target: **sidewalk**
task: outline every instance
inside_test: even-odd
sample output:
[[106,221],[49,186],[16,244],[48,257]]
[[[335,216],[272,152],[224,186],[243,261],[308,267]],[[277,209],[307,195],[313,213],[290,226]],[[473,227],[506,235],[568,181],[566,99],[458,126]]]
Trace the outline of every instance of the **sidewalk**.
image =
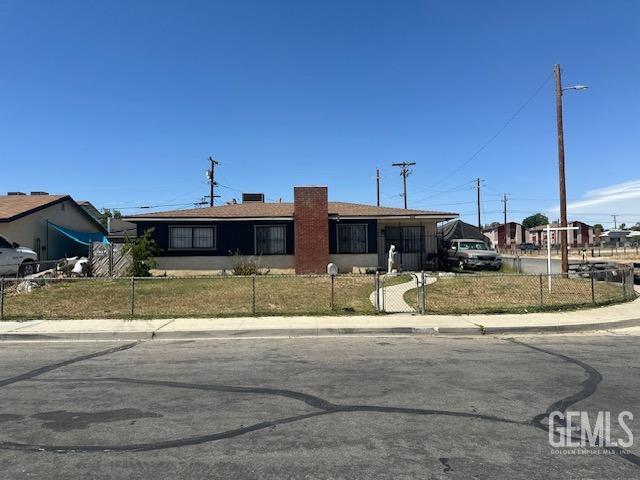
[[370,316],[333,316],[202,318],[163,319],[149,320],[37,320],[21,322],[0,321],[0,340],[130,340],[206,338],[279,337],[362,334],[362,335],[423,334],[471,335],[498,334],[579,332],[640,326],[640,297],[632,302],[605,307],[567,312],[553,312],[522,314],[482,315],[423,315],[401,314]]

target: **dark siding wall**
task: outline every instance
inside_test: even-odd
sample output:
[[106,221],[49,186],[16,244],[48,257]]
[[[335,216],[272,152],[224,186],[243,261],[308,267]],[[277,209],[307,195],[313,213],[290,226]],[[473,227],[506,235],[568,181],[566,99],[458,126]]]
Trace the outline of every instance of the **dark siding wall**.
[[377,253],[377,220],[373,219],[354,220],[348,219],[350,220],[329,220],[329,254],[337,254],[337,223],[348,224],[368,224],[368,253]]
[[[293,221],[240,221],[218,222],[193,222],[149,221],[137,223],[137,232],[139,237],[146,229],[154,228],[152,237],[156,242],[160,251],[159,256],[223,256],[235,254],[238,250],[242,255],[251,255],[255,254],[254,239],[254,225],[286,225],[286,254],[294,254],[294,242]],[[169,226],[195,226],[205,226],[212,225],[216,226],[216,234],[217,250],[169,250]]]

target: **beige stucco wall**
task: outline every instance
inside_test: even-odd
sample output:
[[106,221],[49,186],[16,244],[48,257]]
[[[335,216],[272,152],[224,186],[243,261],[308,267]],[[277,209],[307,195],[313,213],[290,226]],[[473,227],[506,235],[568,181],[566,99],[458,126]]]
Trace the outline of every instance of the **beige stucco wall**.
[[47,230],[47,220],[68,229],[85,232],[100,232],[99,228],[69,200],[66,200],[7,223],[0,223],[0,233],[9,240],[29,248],[36,249],[36,239],[40,239],[41,249],[38,253],[40,260],[51,259],[59,259],[66,254],[73,255],[84,249],[51,227]]
[[[176,256],[156,257],[156,270],[184,270],[213,271],[232,270],[234,265],[237,261],[237,257],[229,255],[230,256]],[[270,269],[274,274],[278,271],[284,271],[294,269],[294,255],[265,255],[258,258],[259,263],[262,267]],[[246,257],[249,259],[257,259],[257,257]]]
[[378,253],[372,254],[334,254],[330,255],[330,262],[336,264],[340,273],[366,273],[366,268],[376,268],[378,265]]

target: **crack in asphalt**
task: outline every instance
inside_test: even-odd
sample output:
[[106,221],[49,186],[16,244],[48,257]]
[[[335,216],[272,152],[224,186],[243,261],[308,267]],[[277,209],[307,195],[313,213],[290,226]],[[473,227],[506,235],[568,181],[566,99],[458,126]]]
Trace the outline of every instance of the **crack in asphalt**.
[[[548,424],[543,423],[543,420],[549,417],[552,412],[558,411],[564,414],[570,407],[594,394],[603,379],[602,375],[597,369],[582,361],[569,356],[534,346],[511,338],[506,340],[512,343],[549,355],[556,357],[564,361],[578,366],[584,370],[587,375],[585,379],[581,384],[582,388],[580,391],[558,400],[549,406],[546,411],[535,416],[531,421],[531,425],[548,433],[550,428]],[[637,466],[640,466],[640,457],[616,446],[606,445],[603,439],[600,439],[602,448],[632,463]],[[581,437],[572,434],[571,439],[580,441]]]
[[2,380],[0,380],[0,387],[2,387],[18,382],[31,379],[49,372],[69,365],[75,363],[94,358],[122,351],[132,348],[139,344],[139,342],[133,342],[135,343],[126,344],[97,352],[76,357],[60,362],[44,366],[19,375]]
[[[268,421],[264,421],[234,429],[203,435],[156,442],[108,446],[92,445],[57,445],[34,444],[0,441],[0,449],[28,451],[44,451],[62,453],[80,453],[122,451],[145,451],[181,447],[226,439],[261,430],[325,415],[344,412],[361,412],[392,413],[418,415],[436,415],[469,418],[515,425],[531,426],[548,433],[550,427],[542,422],[554,411],[566,412],[570,407],[594,394],[603,378],[599,371],[585,362],[566,355],[541,348],[510,338],[505,341],[548,355],[553,356],[583,369],[586,375],[579,391],[554,402],[542,413],[538,414],[528,421],[522,421],[482,414],[443,410],[371,405],[336,404],[317,396],[287,389],[281,389],[213,384],[202,384],[117,377],[82,379],[35,379],[35,377],[77,362],[126,350],[138,345],[138,342],[127,344],[42,367],[23,374],[0,381],[0,387],[26,380],[46,382],[112,382],[140,385],[152,385],[165,387],[248,394],[279,396],[297,400],[317,409],[317,411]],[[602,448],[640,467],[640,457],[616,447],[603,445]]]

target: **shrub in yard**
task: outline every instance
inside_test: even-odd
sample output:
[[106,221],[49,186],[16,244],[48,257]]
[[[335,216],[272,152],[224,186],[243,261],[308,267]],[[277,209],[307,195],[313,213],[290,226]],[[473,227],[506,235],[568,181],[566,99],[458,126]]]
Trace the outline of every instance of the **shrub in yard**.
[[145,230],[142,236],[132,240],[127,238],[125,249],[131,256],[131,264],[127,271],[127,276],[144,277],[151,276],[150,270],[155,266],[155,262],[153,258],[157,253],[157,247],[156,243],[151,237],[152,230]]
[[233,267],[232,271],[234,275],[253,275],[268,274],[270,269],[263,270],[260,263],[260,257],[248,257],[241,255],[239,251],[234,254],[234,258]]

